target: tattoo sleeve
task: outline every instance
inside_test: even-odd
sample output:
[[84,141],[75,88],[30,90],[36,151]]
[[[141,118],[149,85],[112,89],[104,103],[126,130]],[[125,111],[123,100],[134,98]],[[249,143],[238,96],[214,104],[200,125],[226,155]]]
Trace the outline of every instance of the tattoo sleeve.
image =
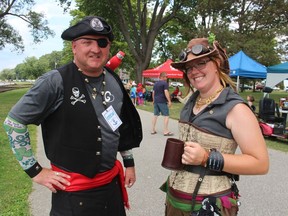
[[24,170],[27,170],[37,163],[37,162],[33,154],[30,143],[30,138],[27,126],[20,123],[8,116],[5,120],[4,123],[4,128],[8,136],[10,146],[16,158],[21,166]]

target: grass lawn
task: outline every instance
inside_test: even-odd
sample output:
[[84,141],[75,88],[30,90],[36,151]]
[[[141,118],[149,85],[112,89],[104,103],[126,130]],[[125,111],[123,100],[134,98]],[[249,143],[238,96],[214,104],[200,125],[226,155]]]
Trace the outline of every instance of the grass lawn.
[[[9,146],[9,142],[5,132],[2,128],[0,131],[0,182],[1,180],[0,189],[1,194],[0,199],[0,216],[30,216],[29,208],[28,197],[32,190],[32,182],[17,162]],[[27,90],[27,88],[4,92],[0,94],[0,120],[1,126],[10,109]],[[266,143],[268,147],[281,151],[288,152],[288,144],[287,140],[283,140],[267,138]],[[178,119],[180,110],[184,105],[180,103],[174,103],[170,110],[171,118]],[[256,98],[255,104],[258,112],[258,104],[263,94],[262,92],[255,92],[248,91],[239,94],[245,99],[248,94],[252,95]],[[29,128],[32,146],[35,152],[36,146],[36,126],[29,126]],[[274,92],[269,96],[278,102],[280,98],[287,95],[287,93],[278,91],[280,92]],[[137,108],[152,112],[153,112],[152,102],[146,102],[145,106],[138,106]],[[180,91],[185,92],[184,87]],[[173,90],[171,87],[171,94]]]
[[[0,120],[1,124],[0,137],[0,182],[1,180],[0,189],[0,216],[26,216],[30,215],[28,201],[28,197],[32,190],[32,181],[28,176],[22,169],[18,163],[9,146],[8,138],[2,126],[5,119],[8,113],[11,108],[28,89],[19,89],[5,92],[0,94]],[[29,126],[29,129],[31,137],[31,141],[33,144],[35,150],[36,138],[36,126]]]

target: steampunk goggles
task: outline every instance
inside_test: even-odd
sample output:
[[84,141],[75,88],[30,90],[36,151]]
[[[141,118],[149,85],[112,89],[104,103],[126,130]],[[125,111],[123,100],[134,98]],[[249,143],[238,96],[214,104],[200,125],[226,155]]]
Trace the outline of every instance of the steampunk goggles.
[[205,47],[205,46],[201,44],[197,44],[193,46],[191,47],[193,48],[182,50],[179,56],[179,60],[182,62],[187,60],[187,55],[188,57],[189,53],[191,53],[196,56],[202,55],[207,53],[211,51],[210,50],[209,47]]

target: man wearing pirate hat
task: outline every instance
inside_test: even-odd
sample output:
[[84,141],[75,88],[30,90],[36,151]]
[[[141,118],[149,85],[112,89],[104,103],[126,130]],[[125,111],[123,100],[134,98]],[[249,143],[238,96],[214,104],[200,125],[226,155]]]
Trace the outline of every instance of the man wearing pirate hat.
[[[111,44],[114,38],[111,26],[101,17],[95,16],[88,16],[63,32],[61,36],[64,40],[71,41],[74,60],[68,64],[44,74],[37,80],[35,84],[17,103],[10,111],[4,123],[4,127],[8,134],[11,147],[24,171],[37,183],[43,185],[52,191],[52,207],[50,215],[55,216],[85,216],[95,215],[106,216],[125,216],[125,206],[129,208],[128,198],[126,187],[131,187],[136,181],[132,148],[139,147],[142,137],[142,128],[139,115],[131,101],[120,79],[115,73],[105,66],[109,57]],[[46,156],[51,161],[51,167],[43,167],[38,163],[31,150],[29,135],[27,127],[30,124],[41,125]],[[121,153],[125,168],[124,172],[121,162],[117,158],[117,151]]]

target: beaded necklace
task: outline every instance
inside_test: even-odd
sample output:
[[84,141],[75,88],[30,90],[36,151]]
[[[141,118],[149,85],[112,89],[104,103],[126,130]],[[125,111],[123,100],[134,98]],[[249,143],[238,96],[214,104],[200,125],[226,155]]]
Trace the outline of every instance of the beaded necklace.
[[92,86],[91,82],[90,82],[88,77],[82,73],[81,73],[84,79],[84,80],[88,85],[91,89],[92,90],[91,95],[94,100],[95,100],[98,95],[100,94],[102,97],[102,103],[106,109],[106,103],[104,95],[105,93],[105,88],[106,84],[105,79],[106,71],[103,71],[102,76],[102,80],[101,85],[98,91],[97,88]]
[[210,104],[217,95],[219,93],[223,90],[223,89],[222,85],[215,93],[206,99],[202,99],[200,95],[200,93],[196,100],[196,109],[200,110],[199,109],[204,105],[206,105]]

